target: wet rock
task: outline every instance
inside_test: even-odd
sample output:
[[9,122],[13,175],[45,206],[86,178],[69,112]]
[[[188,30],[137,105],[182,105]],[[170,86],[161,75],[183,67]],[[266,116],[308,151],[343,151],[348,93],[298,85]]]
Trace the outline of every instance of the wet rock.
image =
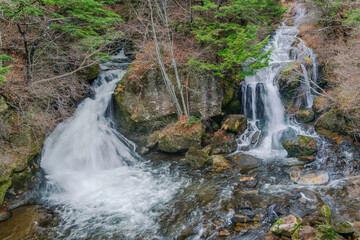
[[229,230],[225,229],[224,229],[219,232],[219,236],[222,237],[230,236],[230,234]]
[[296,139],[292,140],[289,140],[282,142],[282,146],[284,147],[287,152],[289,157],[290,157],[311,156],[317,152],[317,143],[316,139],[309,137],[301,135],[298,135]]
[[158,131],[153,132],[148,138],[146,147],[151,148],[155,148],[160,151],[170,153],[180,153],[185,151],[192,147],[200,148],[203,135],[204,135],[204,125],[201,123],[197,123],[190,125],[185,125],[179,122],[177,122],[167,126],[163,129]]
[[302,185],[326,185],[329,181],[329,176],[327,172],[323,171],[316,172],[303,174],[302,172],[298,171],[294,171],[290,173],[290,178],[295,182]]
[[186,159],[187,162],[192,166],[196,168],[200,168],[204,166],[210,159],[209,155],[205,152],[201,150],[199,150],[193,147],[190,147],[190,148],[185,155]]
[[251,176],[252,177],[242,177],[240,180],[240,182],[244,183],[246,187],[251,188],[257,187],[256,186],[258,182],[255,178]]
[[222,125],[222,129],[224,129],[224,130],[236,133],[240,133],[244,132],[247,127],[247,117],[244,115],[236,114],[232,114],[227,117]]
[[304,163],[310,163],[316,160],[316,157],[314,156],[301,156],[297,158]]
[[294,239],[305,240],[311,240],[315,239],[316,235],[316,229],[310,226],[305,226],[305,227],[298,230],[297,236],[292,236],[294,237],[298,237]]
[[141,148],[140,154],[143,155],[147,154],[148,152],[149,154],[150,149],[146,147],[142,147],[144,148]]
[[235,139],[235,135],[231,133],[227,133],[226,131],[221,129],[214,133],[214,135],[209,146],[208,147],[207,151],[209,151],[209,153],[214,154],[230,153],[235,151],[237,147],[237,144]]
[[224,156],[220,155],[214,155],[210,156],[212,164],[211,168],[216,169],[216,171],[220,171],[224,169],[229,168],[231,167],[230,163],[226,160]]
[[231,218],[232,223],[236,224],[239,223],[246,223],[252,221],[252,219],[247,216],[238,214],[235,214],[237,215],[233,215],[235,216]]
[[0,211],[0,222],[8,220],[12,215],[10,211]]
[[290,237],[291,237],[300,225],[301,223],[301,219],[293,215],[289,215],[285,217],[278,219],[278,221],[274,223],[270,229],[270,231],[277,235],[284,235]]
[[236,169],[240,170],[240,173],[243,174],[247,173],[250,170],[259,167],[261,164],[261,160],[260,160],[257,158],[250,155],[242,154],[238,154],[240,155],[236,155],[232,158],[233,162],[233,168]]
[[319,96],[317,97],[316,97],[313,103],[312,110],[313,108],[314,112],[320,115],[326,112],[330,107],[330,103],[329,99],[324,97]]
[[294,166],[301,166],[305,164],[302,160],[301,162],[298,158],[283,158],[285,159],[278,160],[273,164],[275,164],[279,166],[285,166],[289,167]]
[[247,195],[258,195],[259,194],[259,190],[250,190],[248,191],[244,191],[244,194]]
[[342,219],[334,219],[331,224],[335,232],[345,237],[347,238],[345,239],[354,239],[355,235],[357,235],[358,236],[356,228],[350,223],[349,222]]
[[261,133],[262,132],[258,131],[254,133],[251,139],[251,144],[255,144],[258,143],[258,145],[261,141]]
[[299,110],[298,112],[296,112],[295,116],[298,121],[299,122],[303,123],[307,123],[313,121],[315,117],[315,115],[314,111],[307,109],[303,110]]
[[263,119],[265,115],[265,111],[264,100],[263,100],[265,93],[265,88],[263,83],[258,83],[256,86],[256,119]]

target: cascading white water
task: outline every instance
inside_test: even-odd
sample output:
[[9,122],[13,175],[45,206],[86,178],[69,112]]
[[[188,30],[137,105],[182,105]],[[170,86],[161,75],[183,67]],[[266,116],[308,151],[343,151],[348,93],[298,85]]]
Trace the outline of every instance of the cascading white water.
[[[166,207],[166,205],[176,192],[181,182],[175,183],[164,169],[158,169],[151,172],[145,167],[147,163],[140,159],[134,151],[135,146],[114,129],[107,112],[116,84],[124,75],[127,70],[111,70],[100,74],[93,86],[95,94],[94,99],[88,98],[82,102],[76,111],[74,117],[61,123],[47,139],[45,143],[42,156],[41,167],[45,170],[48,183],[45,199],[59,214],[61,221],[54,230],[58,235],[54,238],[81,239],[89,239],[112,238],[116,236],[129,239],[134,237],[139,233],[150,233],[153,237],[158,229],[156,219]],[[119,56],[125,58],[123,54]]]
[[[248,153],[264,158],[283,157],[287,154],[281,145],[281,139],[284,133],[291,131],[299,134],[303,131],[298,127],[288,121],[285,114],[285,109],[281,99],[278,87],[276,81],[282,70],[291,63],[296,61],[303,62],[308,58],[312,63],[312,70],[310,75],[303,64],[301,64],[304,76],[301,85],[305,95],[305,107],[311,107],[313,102],[314,95],[312,91],[317,80],[318,75],[317,70],[317,60],[315,54],[312,49],[306,47],[302,40],[297,38],[298,28],[306,15],[305,10],[299,5],[295,5],[294,9],[296,13],[294,25],[288,26],[284,21],[264,50],[272,50],[270,58],[269,67],[261,68],[254,76],[246,77],[242,87],[243,97],[243,105],[244,113],[248,118],[248,129],[238,139],[238,151],[248,151]],[[295,39],[299,41],[298,46],[293,46]]]

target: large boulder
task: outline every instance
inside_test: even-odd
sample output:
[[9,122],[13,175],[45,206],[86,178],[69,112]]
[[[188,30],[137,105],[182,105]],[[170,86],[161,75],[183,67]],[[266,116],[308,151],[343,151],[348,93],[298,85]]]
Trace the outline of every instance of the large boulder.
[[287,140],[283,142],[282,143],[283,148],[284,147],[287,152],[289,157],[290,157],[311,156],[317,152],[317,140],[311,137],[300,135],[298,135],[296,139],[291,140]]
[[250,155],[243,154],[239,154],[232,157],[233,164],[233,168],[239,170],[241,174],[247,173],[250,170],[259,167],[261,164],[261,160],[260,160],[257,158]]
[[247,118],[245,115],[235,114],[229,114],[222,125],[222,129],[224,129],[224,130],[236,133],[241,133],[245,131],[247,127]]
[[211,154],[222,154],[234,152],[237,148],[237,144],[235,139],[235,135],[233,133],[229,133],[224,130],[221,129],[214,133],[214,134],[209,145],[204,150]]
[[[156,63],[151,59],[144,59],[144,53],[138,52],[139,56],[131,65],[127,73],[119,83],[114,93],[116,107],[115,109],[118,122],[129,128],[133,132],[148,133],[159,127],[169,124],[176,116],[176,112],[172,100],[164,83],[162,75]],[[202,72],[192,72],[185,76],[180,72],[180,79],[186,79],[187,88],[191,90],[186,93],[187,104],[191,115],[200,116],[202,120],[221,115],[223,106],[230,103],[236,96],[236,90],[233,89],[220,82],[213,74]],[[171,81],[176,85],[175,74],[169,70],[168,75]],[[175,89],[177,96],[179,96],[179,90]],[[233,91],[226,91],[230,88]]]
[[187,151],[191,147],[200,148],[202,140],[205,130],[204,126],[201,122],[195,123],[191,125],[183,124],[180,122],[170,124],[161,130],[159,130],[154,132],[148,137],[147,142],[147,147],[151,149],[155,148],[160,151],[170,153],[179,153]]
[[197,149],[193,147],[190,147],[190,148],[185,155],[186,159],[187,162],[192,166],[196,168],[200,168],[204,166],[210,159],[209,155],[205,152]]
[[300,110],[297,112],[296,112],[295,116],[297,120],[298,121],[302,123],[306,123],[311,122],[314,120],[315,116],[315,115],[314,111],[313,111],[309,109],[303,109],[305,110]]

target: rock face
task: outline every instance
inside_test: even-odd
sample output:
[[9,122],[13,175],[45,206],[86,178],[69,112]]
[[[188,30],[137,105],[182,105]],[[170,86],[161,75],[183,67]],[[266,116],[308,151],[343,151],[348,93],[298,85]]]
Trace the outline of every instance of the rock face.
[[327,172],[323,171],[316,172],[303,174],[300,172],[296,171],[290,173],[290,178],[295,182],[302,185],[324,185],[328,183],[329,181],[329,176]]
[[309,137],[301,135],[298,135],[296,139],[292,140],[287,140],[283,142],[282,143],[283,148],[284,147],[287,152],[289,157],[293,157],[310,156],[316,153],[317,151],[317,143],[316,139]]
[[235,140],[235,135],[231,133],[229,133],[221,129],[216,132],[215,132],[210,144],[206,147],[206,151],[210,153],[211,154],[219,154],[230,153],[235,151],[237,147],[237,144]]
[[185,155],[186,159],[187,162],[192,166],[196,168],[200,168],[204,166],[210,159],[209,155],[205,152],[197,149],[193,147],[190,147],[190,148]]
[[296,112],[295,116],[298,121],[303,123],[307,123],[313,121],[315,116],[315,115],[314,111],[307,109],[303,110],[299,110],[298,112]]
[[284,235],[290,237],[291,237],[300,225],[301,223],[301,219],[293,215],[288,215],[287,217],[281,218],[276,222],[274,223],[270,229],[270,231],[277,235]]
[[247,127],[247,117],[244,115],[234,114],[232,114],[227,117],[222,125],[222,129],[224,129],[224,130],[236,133],[241,133],[245,131]]
[[[124,124],[127,128],[131,127],[131,131],[148,133],[155,129],[165,125],[173,121],[176,116],[175,110],[159,69],[153,62],[147,62],[135,60],[130,67],[128,72],[118,85],[115,91],[115,101],[117,112],[118,121]],[[190,115],[201,116],[201,119],[207,119],[221,114],[223,107],[231,102],[236,96],[236,89],[229,90],[227,86],[221,84],[215,76],[207,73],[199,72],[194,72],[186,76],[179,76],[187,80],[188,88],[192,90],[188,92],[187,100],[189,100],[188,105],[190,109]],[[175,86],[175,75],[169,71],[169,77]]]
[[170,153],[179,153],[187,151],[191,147],[200,148],[201,146],[202,138],[204,134],[204,125],[201,123],[197,123],[190,125],[192,126],[183,125],[179,122],[170,124],[163,129],[158,131],[153,132],[148,138],[146,147],[151,149],[155,148],[160,151]]
[[3,206],[4,198],[7,203],[11,202],[15,196],[20,197],[28,191],[31,186],[32,179],[39,167],[34,162],[35,158],[41,151],[42,145],[44,138],[41,132],[36,130],[36,127],[32,128],[32,125],[22,125],[21,123],[23,120],[19,114],[11,109],[7,109],[3,114],[6,115],[7,125],[20,128],[10,136],[9,135],[8,142],[12,144],[5,146],[9,149],[16,149],[16,151],[5,151],[6,148],[0,148],[0,205]]

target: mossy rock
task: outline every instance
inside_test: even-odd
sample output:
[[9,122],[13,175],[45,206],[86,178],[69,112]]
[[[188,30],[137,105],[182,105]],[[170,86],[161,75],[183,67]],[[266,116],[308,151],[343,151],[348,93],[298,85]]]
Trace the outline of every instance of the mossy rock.
[[340,235],[336,233],[332,226],[328,225],[318,225],[316,229],[316,238],[314,239],[321,239],[338,240],[343,240],[344,238],[340,236]]
[[310,156],[316,153],[317,151],[317,143],[316,139],[309,137],[301,135],[297,135],[297,138],[293,140],[287,140],[283,142],[282,141],[282,145],[287,152],[289,157],[293,157]]
[[294,233],[300,226],[302,221],[301,219],[293,215],[289,215],[283,218],[280,218],[271,226],[270,231],[275,234],[278,235],[283,235],[289,237],[291,237]]
[[337,110],[333,109],[326,113],[321,116],[318,120],[315,125],[315,128],[317,131],[322,130],[326,130],[339,133],[345,133],[346,126],[346,122],[344,117],[340,110]]
[[212,137],[210,145],[207,146],[207,151],[212,154],[219,154],[230,153],[235,151],[237,147],[237,144],[235,139],[235,135],[233,133],[229,133],[224,130],[221,129],[216,132],[215,132],[213,137]]
[[86,81],[91,81],[97,78],[101,71],[100,65],[98,64],[94,64],[92,65],[87,67],[83,69],[78,72],[79,77]]
[[315,117],[315,115],[314,111],[307,109],[303,109],[305,110],[300,110],[297,112],[296,112],[295,116],[298,121],[302,123],[308,123],[313,121]]
[[201,146],[202,139],[205,133],[205,126],[201,123],[195,123],[190,126],[184,125],[179,122],[171,124],[160,130],[153,133],[148,137],[147,142],[147,148],[155,148],[160,151],[170,153],[179,153],[187,151],[191,147],[200,148]]
[[2,207],[5,196],[7,191],[11,185],[12,183],[10,178],[9,180],[0,183],[0,207]]
[[209,155],[205,152],[201,150],[199,150],[193,147],[190,147],[186,154],[185,153],[186,160],[192,167],[199,168],[203,167],[210,159]]
[[227,131],[237,133],[241,133],[245,131],[247,127],[247,118],[245,115],[235,114],[231,114],[230,116],[229,114],[222,125],[222,129],[226,130]]

